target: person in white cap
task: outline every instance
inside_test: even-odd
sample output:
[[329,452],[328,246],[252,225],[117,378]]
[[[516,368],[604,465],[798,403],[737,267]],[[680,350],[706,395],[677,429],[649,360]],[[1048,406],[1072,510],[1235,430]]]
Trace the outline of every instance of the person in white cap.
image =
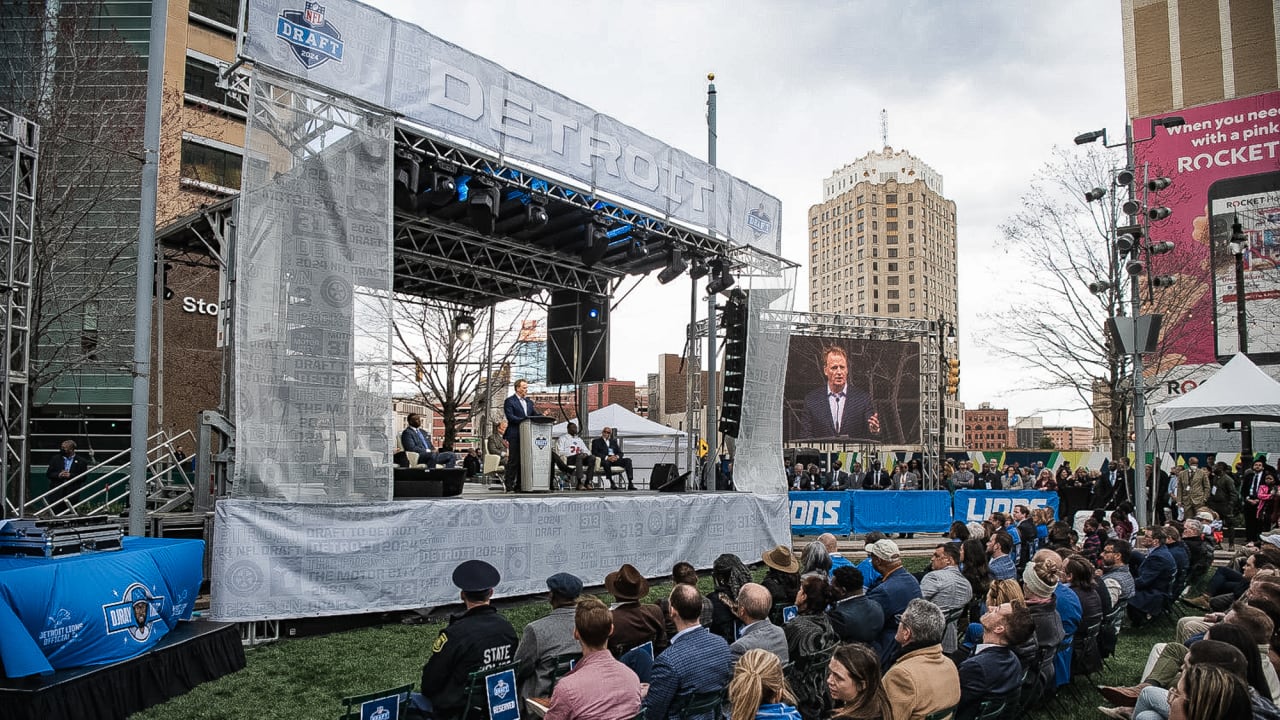
[[919,581],[902,567],[900,548],[891,540],[883,539],[867,545],[866,549],[875,570],[881,575],[881,579],[867,594],[868,599],[880,605],[884,614],[884,624],[876,644],[883,666],[887,666],[898,648],[894,637],[898,629],[898,617],[912,600],[922,597]]

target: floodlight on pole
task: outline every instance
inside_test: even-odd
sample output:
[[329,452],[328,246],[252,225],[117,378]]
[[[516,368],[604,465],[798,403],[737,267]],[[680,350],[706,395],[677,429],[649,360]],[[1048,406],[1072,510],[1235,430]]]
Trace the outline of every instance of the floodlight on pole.
[[1096,187],[1091,190],[1087,191],[1084,195],[1086,202],[1093,202],[1098,201],[1104,198],[1107,192],[1106,188],[1100,187]]
[[1171,287],[1176,284],[1177,280],[1176,276],[1163,275],[1162,276],[1158,276],[1152,279],[1152,285],[1156,288],[1166,288]]
[[1077,135],[1074,139],[1075,145],[1082,145],[1091,143],[1097,141],[1098,139],[1102,139],[1105,145],[1106,139],[1106,132],[1105,128],[1100,130],[1092,131]]
[[1099,295],[1106,292],[1114,287],[1113,283],[1101,280],[1096,280],[1088,284],[1088,289],[1092,294]]
[[453,329],[455,338],[462,343],[468,343],[474,338],[475,325],[475,321],[474,317],[467,313],[460,313],[454,317]]

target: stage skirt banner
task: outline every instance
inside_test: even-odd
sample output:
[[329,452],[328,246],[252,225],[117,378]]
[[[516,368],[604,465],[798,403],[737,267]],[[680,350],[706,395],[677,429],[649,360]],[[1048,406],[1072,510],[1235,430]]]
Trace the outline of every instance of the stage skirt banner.
[[20,677],[126,660],[150,649],[181,620],[189,620],[202,580],[204,541],[124,537],[122,550],[52,558],[0,557],[0,662],[7,677]]
[[1055,518],[1058,518],[1059,500],[1058,494],[1054,492],[977,490],[959,490],[954,494],[953,511],[954,518],[963,522],[982,522],[994,512],[1011,513],[1015,505],[1025,505],[1030,509],[1049,507],[1053,509]]
[[356,105],[353,101],[310,93],[303,84],[259,70],[252,81],[235,252],[234,329],[236,456],[233,496],[336,503],[391,499],[391,451],[393,445],[391,371],[391,119]]
[[502,575],[496,596],[515,596],[546,592],[545,578],[559,571],[574,573],[588,585],[601,585],[606,574],[629,562],[650,578],[669,574],[673,563],[683,560],[705,570],[722,553],[734,553],[748,563],[772,546],[790,543],[787,496],[732,493],[573,498],[495,498],[482,501],[452,499],[342,505],[289,503],[228,499],[217,502],[212,563],[211,615],[215,620],[231,622],[338,615],[410,609],[458,602],[458,589],[449,582],[453,569],[465,559],[482,559],[494,565]]
[[952,520],[950,509],[950,494],[945,491],[880,491],[856,490],[847,492],[853,499],[852,533],[863,534],[875,530],[888,533],[923,532],[945,532]]
[[851,528],[852,502],[852,492],[842,492],[802,491],[788,493],[791,504],[791,529],[793,534],[806,535],[815,535],[828,532],[839,535],[848,534]]
[[[738,244],[750,245],[776,255],[781,254],[781,203],[777,198],[713,166],[471,52],[354,0],[249,0],[242,52],[258,68],[269,67],[389,110],[434,135],[465,147],[475,147],[565,176],[582,186],[625,199],[636,209],[716,232]],[[575,62],[570,58],[565,71],[572,72]]]

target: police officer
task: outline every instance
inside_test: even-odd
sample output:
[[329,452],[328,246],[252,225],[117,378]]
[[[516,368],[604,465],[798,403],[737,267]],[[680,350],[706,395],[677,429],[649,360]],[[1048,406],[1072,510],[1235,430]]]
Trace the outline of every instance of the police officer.
[[[513,662],[517,635],[512,625],[490,603],[493,590],[500,581],[499,571],[492,565],[480,560],[469,560],[460,564],[452,573],[452,581],[460,589],[466,612],[452,617],[447,628],[442,630],[432,648],[432,654],[424,666],[421,681],[421,690],[435,718],[453,718],[463,715],[469,674],[478,670],[486,670]],[[426,710],[419,702],[415,696],[415,709]]]

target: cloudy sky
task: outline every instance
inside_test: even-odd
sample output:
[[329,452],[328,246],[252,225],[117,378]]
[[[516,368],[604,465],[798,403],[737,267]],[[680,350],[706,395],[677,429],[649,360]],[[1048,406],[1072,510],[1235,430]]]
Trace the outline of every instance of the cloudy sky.
[[[1035,341],[984,322],[983,313],[1017,305],[1022,287],[1036,278],[998,247],[999,225],[1015,212],[1023,189],[1056,145],[1068,146],[1078,132],[1108,126],[1113,137],[1122,131],[1125,111],[1119,4],[1113,0],[938,2],[919,0],[673,2],[669,0],[593,2],[541,2],[426,3],[415,0],[369,0],[372,5],[697,156],[706,157],[705,74],[714,70],[718,95],[718,165],[782,199],[783,255],[806,267],[806,209],[821,201],[821,181],[837,168],[881,146],[880,110],[888,110],[888,144],[921,157],[944,177],[944,193],[957,204],[959,243],[961,398],[971,409],[983,401],[1009,408],[1011,417],[1043,413],[1047,424],[1089,424],[1087,412],[1062,412],[1080,404],[1072,395],[1022,391],[1026,372],[1016,358],[1018,345]],[[680,353],[688,310],[688,282],[662,286],[651,278],[620,302],[613,317],[611,370],[614,377],[644,382],[661,352]],[[807,273],[802,270],[795,309],[807,309]]]

